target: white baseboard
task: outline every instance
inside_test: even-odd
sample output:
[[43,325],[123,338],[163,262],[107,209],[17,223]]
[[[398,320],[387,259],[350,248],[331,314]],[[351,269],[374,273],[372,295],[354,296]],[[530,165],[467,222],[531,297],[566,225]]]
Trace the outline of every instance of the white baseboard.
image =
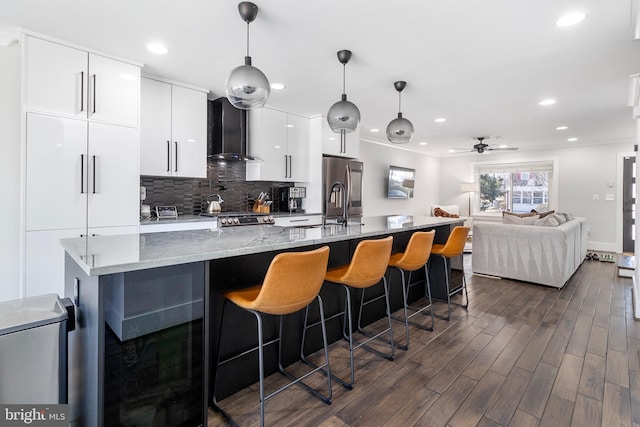
[[615,243],[611,243],[599,242],[588,241],[587,243],[587,247],[589,251],[597,251],[617,253],[617,248]]

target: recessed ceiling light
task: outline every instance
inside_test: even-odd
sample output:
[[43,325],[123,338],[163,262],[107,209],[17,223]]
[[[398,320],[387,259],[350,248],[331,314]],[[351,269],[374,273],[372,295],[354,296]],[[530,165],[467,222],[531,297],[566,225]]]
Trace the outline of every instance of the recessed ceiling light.
[[337,139],[334,137],[329,137],[328,140],[333,141]]
[[436,118],[435,121],[437,123],[441,123],[446,122],[447,119],[442,117],[438,118]]
[[503,144],[498,147],[503,149],[508,147],[508,145],[504,144]]
[[273,89],[276,90],[281,90],[285,89],[286,86],[284,84],[280,83],[273,83],[269,86]]
[[375,133],[379,132],[379,129],[375,128],[373,128],[369,130],[373,133]]
[[454,153],[457,151],[454,149],[449,149],[448,152],[450,153]]
[[556,130],[567,130],[568,128],[568,126],[560,126],[556,127]]
[[570,142],[574,142],[578,140],[578,138],[574,137],[570,137],[572,138],[568,138],[567,141]]
[[556,21],[556,26],[561,27],[565,27],[574,25],[580,22],[586,18],[586,14],[582,12],[571,12],[564,15]]
[[287,128],[291,128],[296,127],[292,124],[287,124],[286,126]]
[[279,149],[282,147],[279,145],[275,145],[274,147],[275,149]]
[[421,142],[420,141],[419,145],[426,146],[428,143],[425,141]]
[[544,106],[548,106],[552,105],[556,103],[556,100],[551,98],[547,98],[539,102],[539,105]]
[[163,45],[159,43],[151,43],[147,45],[147,49],[151,52],[157,54],[163,55],[168,53],[168,49]]

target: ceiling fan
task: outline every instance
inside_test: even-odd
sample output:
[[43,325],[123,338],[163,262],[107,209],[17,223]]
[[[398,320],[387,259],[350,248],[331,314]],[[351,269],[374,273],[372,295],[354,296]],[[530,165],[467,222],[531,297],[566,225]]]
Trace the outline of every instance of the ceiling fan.
[[481,137],[476,137],[473,139],[478,141],[478,143],[474,145],[472,149],[461,149],[455,148],[453,149],[455,153],[472,152],[477,152],[481,154],[487,154],[492,151],[509,151],[518,150],[518,147],[509,147],[502,145],[492,145],[484,143],[484,139],[492,138],[490,137],[485,136]]

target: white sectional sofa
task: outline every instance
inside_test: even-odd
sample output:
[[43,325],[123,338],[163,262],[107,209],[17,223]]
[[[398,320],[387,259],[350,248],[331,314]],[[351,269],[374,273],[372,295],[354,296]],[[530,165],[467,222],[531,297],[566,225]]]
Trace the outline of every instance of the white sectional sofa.
[[473,229],[472,270],[475,273],[541,284],[558,288],[562,288],[584,260],[587,253],[587,236],[588,228],[585,218],[575,218],[555,227],[544,226],[505,224],[501,222],[474,222]]

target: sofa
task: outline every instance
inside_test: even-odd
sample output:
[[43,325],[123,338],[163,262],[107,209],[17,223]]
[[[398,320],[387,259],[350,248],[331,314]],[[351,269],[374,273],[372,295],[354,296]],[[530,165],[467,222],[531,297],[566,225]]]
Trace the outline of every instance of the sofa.
[[585,218],[576,217],[558,225],[548,226],[535,225],[510,224],[494,221],[475,221],[473,227],[472,269],[473,273],[530,282],[558,288],[562,288],[582,263],[587,253],[587,240],[588,226]]

